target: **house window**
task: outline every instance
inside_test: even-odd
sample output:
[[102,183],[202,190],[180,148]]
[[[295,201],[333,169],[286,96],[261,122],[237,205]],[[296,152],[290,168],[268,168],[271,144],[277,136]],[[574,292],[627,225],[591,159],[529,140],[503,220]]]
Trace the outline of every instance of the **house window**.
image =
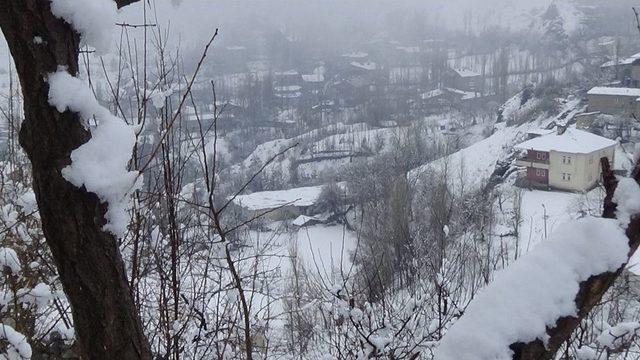
[[537,159],[540,160],[546,160],[546,153],[542,152],[537,152],[536,155]]
[[565,164],[570,165],[572,160],[571,156],[563,156],[562,159],[562,163]]
[[562,175],[562,179],[563,181],[567,181],[570,182],[571,180],[571,174],[569,173],[563,173]]
[[539,177],[545,177],[546,175],[546,170],[544,169],[536,169],[536,176]]

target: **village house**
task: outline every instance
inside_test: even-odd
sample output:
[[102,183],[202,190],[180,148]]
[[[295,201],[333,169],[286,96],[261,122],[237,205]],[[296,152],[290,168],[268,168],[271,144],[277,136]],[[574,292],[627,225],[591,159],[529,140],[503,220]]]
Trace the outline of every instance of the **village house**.
[[316,68],[312,74],[302,74],[303,85],[303,89],[305,93],[312,95],[321,95],[325,82],[324,68]]
[[640,52],[627,58],[609,61],[601,65],[601,70],[607,73],[609,73],[611,78],[619,83],[620,85],[630,87],[640,87]]
[[419,104],[421,112],[425,115],[437,114],[451,109],[455,99],[450,92],[444,89],[436,89],[419,94]]
[[210,104],[206,106],[202,106],[196,111],[195,107],[189,106],[185,107],[183,117],[182,128],[188,132],[193,133],[197,133],[202,130],[209,131],[213,126],[215,120],[217,128],[221,135],[238,127],[245,118],[245,107],[234,101],[219,101],[215,104]]
[[296,103],[302,95],[302,77],[295,69],[283,72],[278,72],[274,73],[274,95],[282,101],[282,105],[291,105]]
[[328,97],[333,99],[335,103],[342,107],[354,107],[364,104],[376,90],[376,77],[372,74],[361,75],[353,76],[336,81],[333,82],[328,90],[327,95]]
[[587,94],[589,104],[588,109],[589,113],[598,112],[606,114],[623,114],[632,115],[639,114],[640,104],[638,100],[640,97],[640,89],[636,88],[606,87],[593,87]]
[[516,146],[518,150],[526,151],[526,155],[516,161],[516,165],[526,169],[525,185],[572,191],[587,191],[596,186],[601,176],[600,158],[606,157],[613,165],[616,143],[615,141],[584,131],[576,129],[568,129],[559,126],[555,132],[530,139]]
[[445,82],[448,87],[453,88],[467,92],[477,92],[481,91],[482,79],[482,75],[474,70],[467,68],[454,68],[448,70],[445,77]]
[[389,64],[388,69],[389,84],[392,85],[404,85],[403,86],[420,84],[426,76],[424,68],[421,63],[421,52],[419,46],[396,46],[393,51],[393,55]]

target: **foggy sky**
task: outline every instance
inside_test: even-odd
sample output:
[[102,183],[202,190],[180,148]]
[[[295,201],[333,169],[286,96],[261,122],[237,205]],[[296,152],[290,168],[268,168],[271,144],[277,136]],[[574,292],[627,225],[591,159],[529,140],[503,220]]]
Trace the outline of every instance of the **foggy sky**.
[[[387,19],[390,13],[418,14],[435,27],[443,27],[449,29],[463,29],[465,22],[465,14],[472,17],[471,23],[476,31],[483,26],[496,25],[516,29],[527,24],[532,13],[540,12],[553,2],[558,4],[570,30],[575,26],[571,14],[573,10],[569,0],[399,0],[207,0],[181,0],[177,6],[177,0],[155,0],[158,23],[164,26],[170,23],[175,37],[180,39],[183,46],[196,46],[206,40],[216,27],[220,27],[223,39],[225,33],[239,27],[250,27],[262,19],[282,28],[303,28],[321,35],[325,32],[331,33],[332,28],[344,28],[348,26],[363,28],[372,27],[384,28],[392,26]],[[121,15],[124,20],[132,22],[140,22],[142,11],[142,4],[138,3],[125,9]],[[243,41],[241,39],[224,39],[230,43]]]

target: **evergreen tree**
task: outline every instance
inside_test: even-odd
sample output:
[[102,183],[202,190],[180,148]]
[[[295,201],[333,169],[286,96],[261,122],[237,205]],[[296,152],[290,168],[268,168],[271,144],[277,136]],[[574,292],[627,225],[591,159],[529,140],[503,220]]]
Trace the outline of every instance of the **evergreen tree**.
[[558,8],[555,4],[551,4],[542,16],[543,32],[543,42],[552,50],[564,52],[569,45],[569,38],[564,27],[564,20],[560,14]]

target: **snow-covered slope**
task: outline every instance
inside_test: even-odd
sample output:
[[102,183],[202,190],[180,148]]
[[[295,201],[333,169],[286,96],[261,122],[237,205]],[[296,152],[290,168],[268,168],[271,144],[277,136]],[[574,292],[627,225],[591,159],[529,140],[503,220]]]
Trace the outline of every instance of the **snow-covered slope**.
[[[507,158],[514,151],[513,147],[524,139],[528,131],[543,128],[554,122],[562,122],[559,117],[569,117],[580,108],[580,100],[574,99],[564,104],[558,116],[550,117],[543,114],[537,116],[534,120],[518,126],[507,126],[505,122],[496,124],[493,135],[457,152],[411,171],[408,177],[410,181],[419,181],[422,174],[435,171],[440,174],[447,173],[451,190],[476,188],[489,180],[498,162]],[[502,113],[505,120],[523,113],[528,114],[538,101],[533,99],[521,106],[519,94],[506,103]]]

